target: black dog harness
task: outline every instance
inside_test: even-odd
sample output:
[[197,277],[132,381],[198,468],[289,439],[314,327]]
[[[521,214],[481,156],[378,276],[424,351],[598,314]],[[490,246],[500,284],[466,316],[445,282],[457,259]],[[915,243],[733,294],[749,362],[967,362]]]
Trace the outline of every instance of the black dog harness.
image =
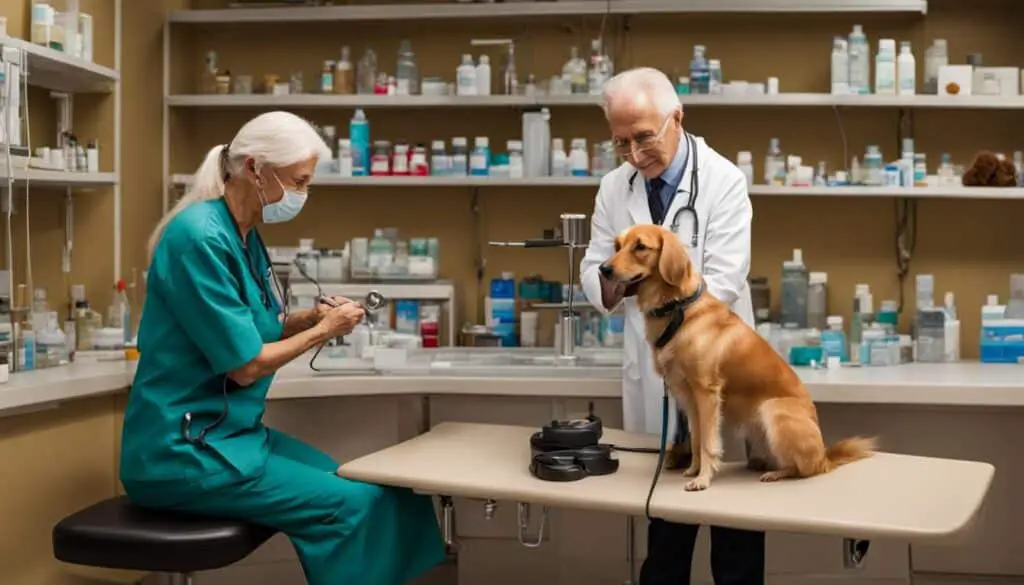
[[690,295],[682,299],[676,299],[647,312],[648,316],[658,318],[671,317],[666,327],[654,343],[656,349],[661,349],[672,339],[684,322],[686,309],[693,305],[702,295],[706,289],[705,283],[702,279],[697,289]]

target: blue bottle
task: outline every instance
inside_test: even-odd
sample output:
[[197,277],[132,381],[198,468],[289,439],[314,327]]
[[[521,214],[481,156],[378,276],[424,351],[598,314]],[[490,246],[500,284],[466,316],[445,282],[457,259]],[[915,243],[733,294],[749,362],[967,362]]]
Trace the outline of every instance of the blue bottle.
[[500,277],[492,279],[490,286],[489,302],[490,306],[489,324],[494,332],[500,339],[502,347],[514,347],[518,345],[518,338],[516,334],[516,311],[514,275],[510,272],[503,272]]
[[846,335],[843,329],[843,320],[841,316],[833,316],[827,317],[827,322],[828,328],[820,333],[820,344],[827,358],[833,356],[838,357],[841,362],[848,362],[849,360]]
[[357,109],[350,121],[350,128],[349,132],[352,156],[352,176],[365,176],[369,175],[370,146],[369,123],[364,111],[361,109]]
[[487,137],[476,137],[474,143],[474,148],[470,156],[470,175],[475,176],[488,176],[490,160],[489,141]]
[[707,49],[702,45],[695,45],[693,58],[690,63],[690,94],[710,94],[710,67],[705,55]]

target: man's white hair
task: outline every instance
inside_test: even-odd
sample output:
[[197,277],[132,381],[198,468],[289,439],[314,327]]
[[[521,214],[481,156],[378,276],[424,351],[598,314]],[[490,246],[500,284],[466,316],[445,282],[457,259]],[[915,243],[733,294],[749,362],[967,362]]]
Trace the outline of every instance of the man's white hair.
[[681,107],[680,101],[675,88],[669,78],[660,70],[649,67],[642,67],[627,70],[616,75],[607,82],[603,91],[602,105],[607,119],[614,103],[624,99],[633,99],[639,94],[645,95],[657,110],[661,116],[666,117]]

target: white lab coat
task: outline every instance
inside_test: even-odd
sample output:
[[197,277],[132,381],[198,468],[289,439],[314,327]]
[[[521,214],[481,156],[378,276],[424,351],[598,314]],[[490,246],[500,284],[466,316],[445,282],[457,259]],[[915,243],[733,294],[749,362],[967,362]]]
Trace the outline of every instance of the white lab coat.
[[[750,291],[747,280],[750,262],[752,208],[744,175],[735,165],[709,147],[701,137],[694,137],[698,155],[698,195],[695,206],[700,226],[696,250],[692,248],[692,214],[687,213],[680,215],[678,235],[686,248],[692,261],[705,278],[708,292],[731,307],[744,322],[753,327],[754,321]],[[590,241],[580,267],[582,288],[591,304],[603,311],[598,266],[614,254],[614,238],[631,225],[652,223],[643,175],[637,173],[631,187],[628,180],[637,171],[632,165],[625,163],[603,178],[595,200]],[[636,306],[635,298],[625,299],[625,320],[622,399],[625,431],[661,435],[663,381],[654,368],[651,349],[645,338],[643,316]],[[675,214],[688,201],[693,165],[691,157],[672,203],[662,225],[669,227]],[[669,438],[675,434],[676,416],[669,416]]]

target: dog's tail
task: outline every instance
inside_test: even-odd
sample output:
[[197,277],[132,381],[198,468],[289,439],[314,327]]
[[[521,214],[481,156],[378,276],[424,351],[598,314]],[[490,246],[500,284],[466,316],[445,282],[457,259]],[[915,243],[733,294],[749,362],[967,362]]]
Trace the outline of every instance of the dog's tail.
[[826,453],[827,466],[829,471],[837,467],[860,460],[867,458],[874,454],[877,444],[876,438],[872,437],[871,438],[858,436],[841,440],[827,448]]

